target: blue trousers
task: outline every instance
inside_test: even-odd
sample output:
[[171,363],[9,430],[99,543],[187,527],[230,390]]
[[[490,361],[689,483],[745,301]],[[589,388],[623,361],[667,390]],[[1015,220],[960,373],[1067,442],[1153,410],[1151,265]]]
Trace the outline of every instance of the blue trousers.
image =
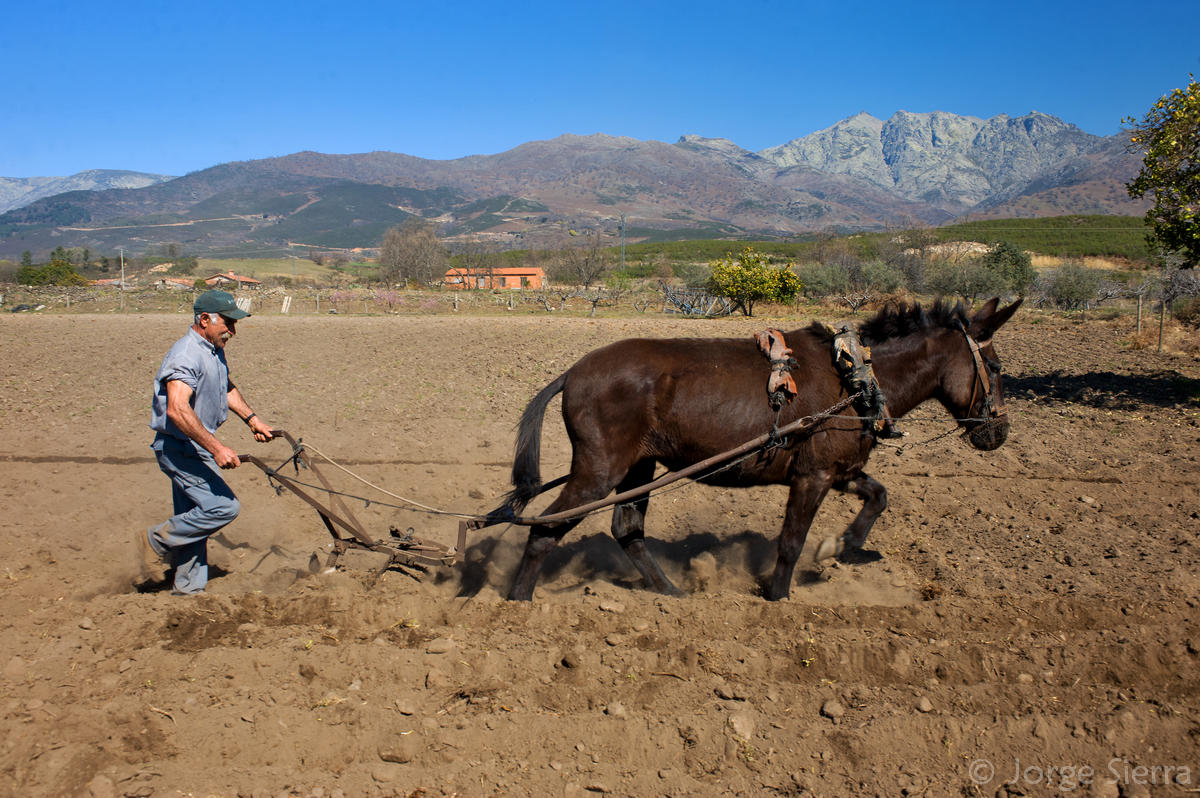
[[240,503],[219,473],[219,469],[211,457],[201,456],[192,444],[166,435],[159,435],[152,446],[155,452],[160,469],[171,479],[174,515],[163,523],[149,529],[149,538],[154,549],[175,566],[174,590],[187,594],[204,590],[208,580],[207,538],[235,519],[240,511]]

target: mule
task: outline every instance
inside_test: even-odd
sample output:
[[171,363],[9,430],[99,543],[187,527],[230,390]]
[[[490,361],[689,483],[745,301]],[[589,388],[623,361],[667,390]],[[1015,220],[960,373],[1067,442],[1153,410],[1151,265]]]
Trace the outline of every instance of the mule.
[[[498,512],[517,514],[543,489],[540,472],[541,436],[546,406],[561,391],[563,417],[572,448],[570,475],[545,514],[566,510],[651,482],[658,462],[673,471],[734,448],[792,420],[821,413],[849,395],[831,354],[832,331],[819,323],[784,334],[796,363],[790,368],[799,392],[776,414],[765,393],[772,366],[751,337],[743,339],[626,339],[590,352],[539,392],[526,407],[520,420],[512,470],[513,489]],[[876,379],[886,398],[890,418],[899,418],[930,398],[942,403],[975,448],[987,450],[1001,446],[1008,434],[999,361],[991,339],[1018,308],[1021,300],[1001,309],[996,297],[971,316],[964,304],[938,301],[928,311],[919,304],[892,305],[858,326],[858,336],[871,350]],[[822,421],[808,433],[796,434],[699,482],[729,487],[784,483],[789,489],[774,571],[763,592],[772,600],[788,597],[794,570],[816,512],[831,488],[860,497],[864,505],[840,538],[822,542],[816,560],[834,556],[851,563],[869,562],[882,556],[864,548],[869,531],[887,505],[886,488],[863,470],[877,440],[852,406]],[[615,507],[610,530],[651,591],[682,596],[644,544],[648,495]],[[532,526],[508,598],[530,601],[546,556],[581,519]]]

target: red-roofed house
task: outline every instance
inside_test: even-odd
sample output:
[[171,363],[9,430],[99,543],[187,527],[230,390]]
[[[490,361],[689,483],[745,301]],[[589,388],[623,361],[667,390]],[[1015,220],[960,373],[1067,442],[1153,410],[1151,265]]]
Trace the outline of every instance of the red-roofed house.
[[472,268],[464,267],[451,269],[445,273],[444,282],[447,287],[456,287],[466,289],[521,289],[542,289],[544,281],[544,271],[538,267]]

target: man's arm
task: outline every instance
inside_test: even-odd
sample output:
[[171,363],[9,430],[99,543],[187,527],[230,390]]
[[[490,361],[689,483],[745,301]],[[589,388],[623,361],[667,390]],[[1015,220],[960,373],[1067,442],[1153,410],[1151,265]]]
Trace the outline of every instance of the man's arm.
[[247,403],[237,387],[230,382],[228,393],[228,405],[231,411],[247,424],[256,440],[262,442],[272,440],[272,427],[256,415]]
[[190,403],[193,391],[186,383],[180,380],[170,380],[166,382],[167,403],[166,416],[177,428],[202,447],[212,454],[217,465],[222,469],[235,468],[240,464],[238,453],[223,444],[210,432],[201,423]]

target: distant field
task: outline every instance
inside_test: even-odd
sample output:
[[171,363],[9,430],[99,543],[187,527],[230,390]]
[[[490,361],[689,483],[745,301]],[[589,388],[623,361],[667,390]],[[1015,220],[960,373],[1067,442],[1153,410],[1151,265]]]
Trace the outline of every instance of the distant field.
[[1145,260],[1150,256],[1145,239],[1147,229],[1142,217],[1093,215],[1072,215],[1031,219],[1004,219],[969,222],[937,228],[936,233],[941,241],[967,240],[987,243],[1006,241],[1027,251],[1063,257],[1081,257],[1120,258],[1128,260]]
[[262,280],[271,277],[284,277],[307,281],[328,282],[336,272],[328,266],[321,266],[305,258],[236,258],[226,259],[200,258],[196,274],[208,275],[217,272],[233,271],[237,274]]

